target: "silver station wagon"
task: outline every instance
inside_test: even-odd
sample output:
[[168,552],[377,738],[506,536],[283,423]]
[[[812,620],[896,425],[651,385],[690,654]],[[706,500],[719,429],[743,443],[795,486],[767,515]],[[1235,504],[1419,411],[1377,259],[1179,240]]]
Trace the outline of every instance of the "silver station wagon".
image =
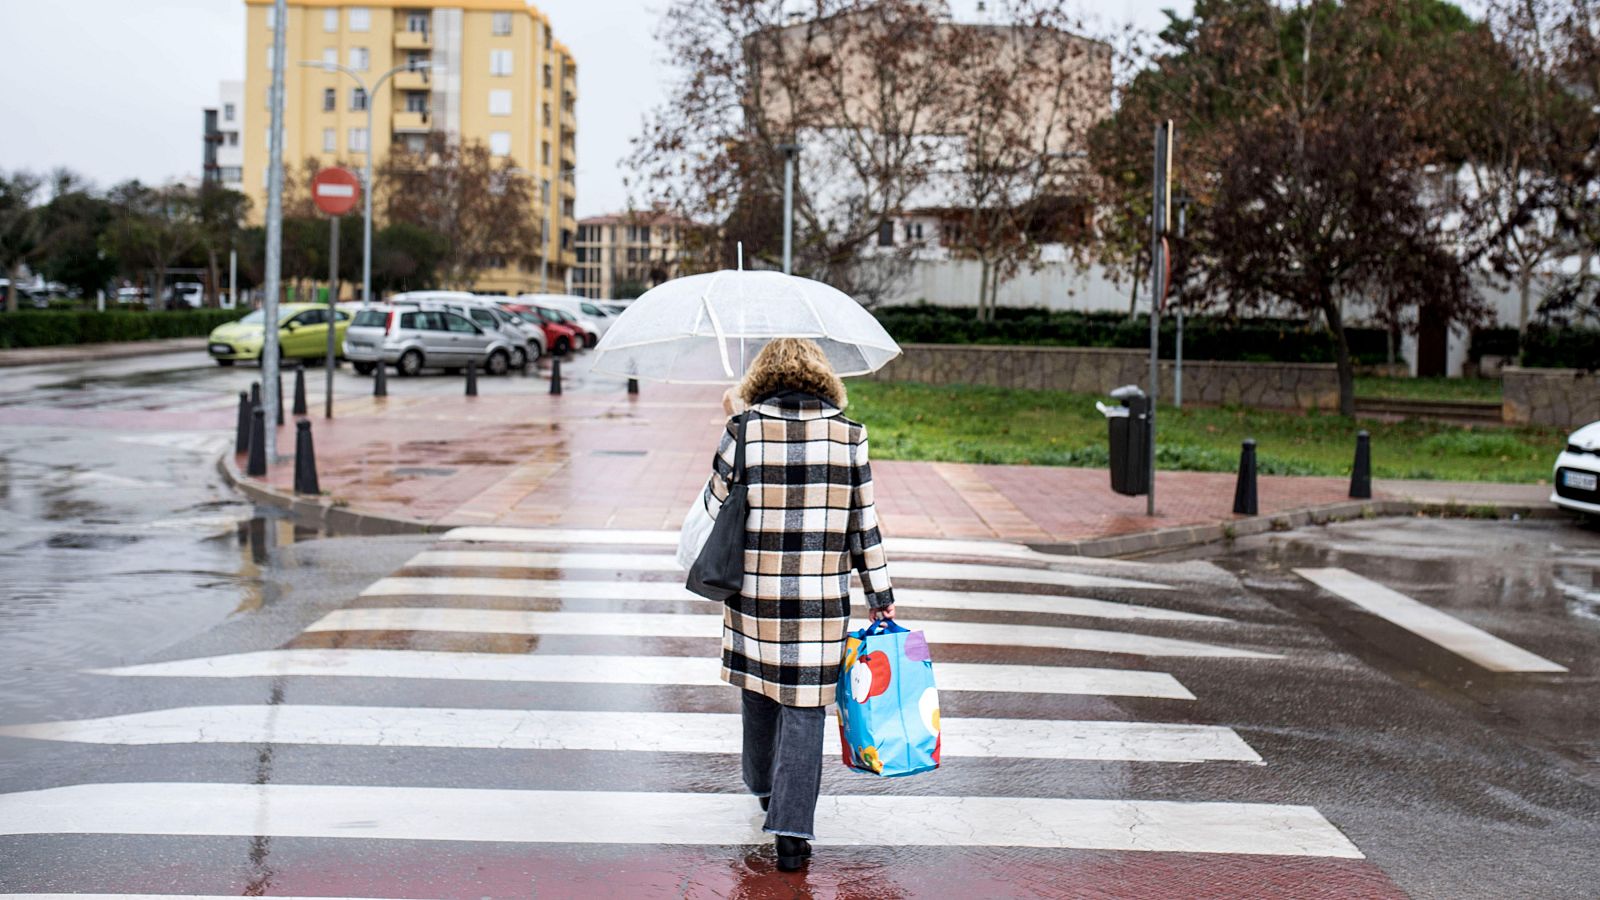
[[345,336],[344,353],[359,374],[370,374],[381,364],[394,366],[399,375],[414,376],[429,368],[460,369],[474,362],[491,375],[504,375],[510,370],[513,359],[519,349],[498,330],[486,330],[464,315],[427,304],[417,305],[373,305],[357,313]]

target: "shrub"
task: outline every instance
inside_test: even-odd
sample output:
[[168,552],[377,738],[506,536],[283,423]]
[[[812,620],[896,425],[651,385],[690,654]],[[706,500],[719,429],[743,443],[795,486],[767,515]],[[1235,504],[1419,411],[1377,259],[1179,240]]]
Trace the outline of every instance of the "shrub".
[[1600,368],[1600,329],[1530,325],[1522,339],[1522,365],[1533,367],[1570,368],[1593,370]]
[[[1076,312],[1021,308],[997,308],[994,322],[977,322],[975,308],[918,305],[880,308],[873,313],[896,340],[905,343],[1007,344],[1143,349],[1149,347],[1149,320],[1147,314],[1132,318],[1118,312]],[[1263,318],[1237,319],[1215,316],[1196,316],[1185,319],[1184,355],[1186,359],[1297,362],[1332,362],[1335,354],[1332,338],[1319,326],[1298,320]],[[1387,335],[1382,329],[1354,328],[1346,330],[1357,363],[1375,363],[1387,360]],[[1160,341],[1163,358],[1173,358],[1176,343],[1176,321],[1168,315],[1161,322]]]
[[186,310],[166,312],[144,312],[117,310],[103,312],[47,310],[21,310],[14,313],[0,314],[0,348],[20,348],[205,336],[218,326],[242,317],[247,310]]

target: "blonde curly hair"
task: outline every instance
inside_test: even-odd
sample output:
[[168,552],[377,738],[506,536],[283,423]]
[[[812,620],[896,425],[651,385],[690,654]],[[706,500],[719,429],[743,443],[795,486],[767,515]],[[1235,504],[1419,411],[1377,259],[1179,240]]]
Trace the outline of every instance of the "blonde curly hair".
[[775,392],[788,389],[806,392],[825,400],[842,410],[848,404],[844,384],[834,371],[821,347],[813,340],[801,338],[774,338],[763,347],[752,362],[736,392],[744,402],[752,405],[763,397]]

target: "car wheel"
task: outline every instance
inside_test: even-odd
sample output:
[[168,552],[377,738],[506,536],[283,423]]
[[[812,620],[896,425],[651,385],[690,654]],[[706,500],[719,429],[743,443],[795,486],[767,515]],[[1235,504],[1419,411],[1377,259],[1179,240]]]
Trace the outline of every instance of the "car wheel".
[[509,371],[510,363],[509,356],[504,350],[496,350],[489,355],[486,366],[487,373],[494,376],[503,376]]
[[517,348],[513,350],[510,360],[510,366],[512,369],[521,370],[527,366],[529,360],[527,351],[521,348]]
[[216,359],[215,362],[221,367],[227,368],[233,366],[236,360],[228,359]]
[[352,365],[356,373],[363,376],[372,375],[376,369],[376,364],[371,362],[357,362]]
[[538,344],[530,343],[527,348],[526,353],[526,357],[528,365],[536,365],[542,356],[542,351]]
[[397,362],[396,367],[398,374],[409,377],[419,375],[424,365],[423,354],[418,350],[412,349],[404,352]]
[[586,336],[586,346],[591,347],[596,346],[599,340],[598,335],[589,332]]
[[570,343],[567,337],[561,337],[557,339],[555,346],[555,354],[559,356],[565,356],[570,350]]

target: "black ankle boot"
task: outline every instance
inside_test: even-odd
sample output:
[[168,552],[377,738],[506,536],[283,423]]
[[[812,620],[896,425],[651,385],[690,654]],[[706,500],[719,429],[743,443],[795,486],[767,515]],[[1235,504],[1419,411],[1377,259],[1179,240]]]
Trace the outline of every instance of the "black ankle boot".
[[796,871],[802,867],[812,851],[809,843],[806,839],[782,835],[777,835],[776,840],[777,866],[780,871]]
[[763,811],[768,811],[769,805],[770,797],[760,797],[759,800],[760,805]]

